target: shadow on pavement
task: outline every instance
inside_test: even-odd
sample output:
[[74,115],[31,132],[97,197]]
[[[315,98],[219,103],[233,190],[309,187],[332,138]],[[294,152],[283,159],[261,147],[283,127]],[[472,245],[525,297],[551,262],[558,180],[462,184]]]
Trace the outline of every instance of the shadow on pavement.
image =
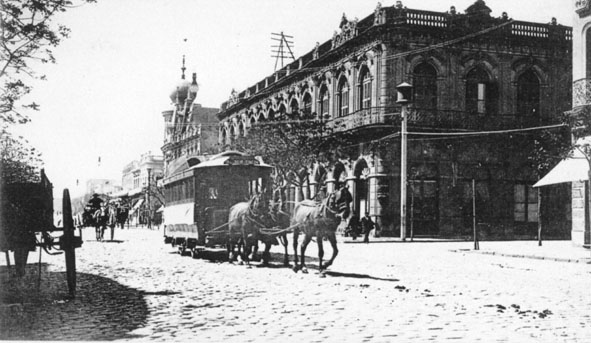
[[328,276],[337,277],[345,277],[352,278],[367,279],[383,281],[396,282],[400,281],[399,279],[374,277],[366,274],[348,273],[344,273],[332,271],[325,271],[324,274]]
[[38,264],[29,264],[26,270],[26,274],[22,279],[9,278],[6,266],[0,266],[0,340],[108,340],[137,338],[129,332],[146,325],[149,312],[145,297],[147,293],[126,286],[104,277],[83,273],[77,273],[77,293],[74,299],[69,298],[65,272],[48,272],[46,264],[42,264],[41,281],[37,287],[38,273]]

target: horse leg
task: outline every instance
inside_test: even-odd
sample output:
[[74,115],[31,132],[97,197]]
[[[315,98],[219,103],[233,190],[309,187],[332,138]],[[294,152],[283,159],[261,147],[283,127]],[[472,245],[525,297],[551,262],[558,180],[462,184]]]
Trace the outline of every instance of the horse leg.
[[260,261],[259,252],[258,239],[255,239],[253,243],[252,244],[252,253],[250,259],[254,261]]
[[298,242],[299,230],[296,228],[293,233],[293,241],[294,259],[294,265],[293,269],[295,273],[296,272],[300,269],[298,258],[298,252],[297,250],[298,246]]
[[250,261],[250,255],[252,251],[252,243],[248,240],[250,239],[243,239],[243,254],[242,254],[244,262],[246,263],[247,267],[247,268],[251,268]]
[[283,261],[284,266],[288,267],[289,266],[289,262],[288,245],[287,234],[282,234],[284,235],[279,236],[279,239],[284,248],[284,263]]
[[325,269],[329,267],[333,263],[335,259],[338,254],[337,241],[335,233],[334,232],[327,235],[327,239],[328,239],[331,245],[333,252],[331,259],[325,263],[324,267]]
[[262,255],[262,262],[263,266],[267,266],[269,265],[270,257],[270,251],[272,244],[269,242],[265,242],[265,247],[264,251]]
[[321,236],[320,233],[317,237],[318,254],[319,262],[319,273],[322,273],[323,269],[323,265],[322,263],[324,255],[323,244],[323,236]]
[[301,268],[303,273],[308,273],[308,271],[305,265],[305,253],[307,246],[310,242],[312,238],[312,236],[308,234],[305,234],[304,239],[302,242],[301,247],[300,256],[301,254]]

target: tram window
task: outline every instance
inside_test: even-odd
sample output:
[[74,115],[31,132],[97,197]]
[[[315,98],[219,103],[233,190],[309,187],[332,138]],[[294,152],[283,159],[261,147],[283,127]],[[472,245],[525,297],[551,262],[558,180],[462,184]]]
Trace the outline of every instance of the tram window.
[[218,198],[218,192],[217,188],[213,187],[209,187],[208,196],[209,199],[214,200]]

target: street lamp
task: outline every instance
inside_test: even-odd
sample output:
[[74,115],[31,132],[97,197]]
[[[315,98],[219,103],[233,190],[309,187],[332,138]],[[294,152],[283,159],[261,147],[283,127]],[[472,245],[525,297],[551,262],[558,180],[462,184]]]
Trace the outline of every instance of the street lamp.
[[413,86],[405,82],[400,84],[396,87],[397,91],[397,103],[402,105],[401,112],[401,166],[400,170],[401,186],[400,211],[400,237],[402,241],[406,240],[406,227],[407,205],[407,128],[408,104],[412,103],[412,98]]

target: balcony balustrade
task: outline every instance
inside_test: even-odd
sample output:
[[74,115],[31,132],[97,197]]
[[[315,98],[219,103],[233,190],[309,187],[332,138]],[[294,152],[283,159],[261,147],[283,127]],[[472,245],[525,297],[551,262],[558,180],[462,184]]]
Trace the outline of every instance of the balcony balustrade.
[[[463,111],[410,108],[408,116],[409,130],[465,131],[499,130],[506,129],[518,129],[558,123],[550,118],[532,115],[509,114],[511,115],[467,113]],[[327,120],[326,125],[337,133],[357,129],[368,129],[378,126],[390,126],[395,130],[399,127],[400,119],[400,108],[372,108],[357,111],[345,116]]]

